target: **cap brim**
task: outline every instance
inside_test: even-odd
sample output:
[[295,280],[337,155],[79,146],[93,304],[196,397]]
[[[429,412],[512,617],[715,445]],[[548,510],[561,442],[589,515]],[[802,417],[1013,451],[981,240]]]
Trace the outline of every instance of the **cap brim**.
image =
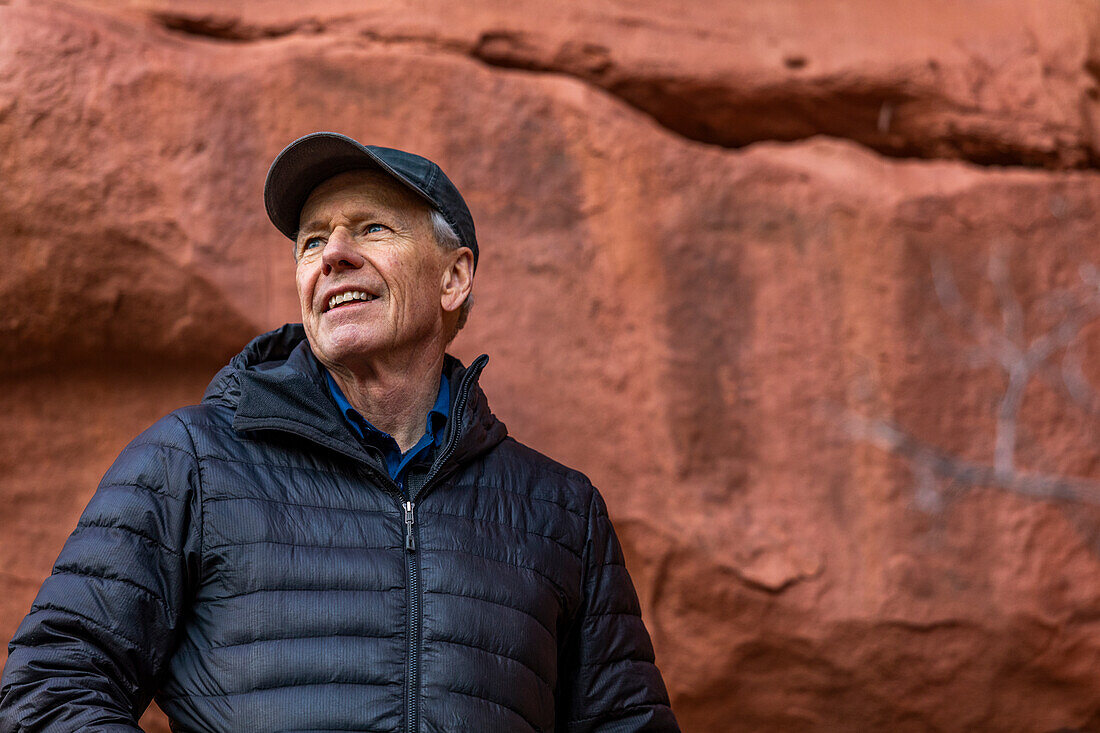
[[301,210],[311,192],[328,178],[350,170],[375,167],[384,170],[434,207],[432,199],[414,183],[382,161],[370,150],[349,137],[334,132],[317,132],[297,139],[285,148],[274,160],[267,174],[264,191],[265,206],[270,219],[277,229],[290,239],[296,238]]

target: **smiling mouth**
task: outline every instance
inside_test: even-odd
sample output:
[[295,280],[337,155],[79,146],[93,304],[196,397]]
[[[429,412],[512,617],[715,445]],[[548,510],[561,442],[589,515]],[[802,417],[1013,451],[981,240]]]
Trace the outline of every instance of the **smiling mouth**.
[[370,302],[378,297],[374,295],[363,291],[350,291],[332,296],[329,300],[327,306],[326,311],[328,311],[349,303],[360,302]]

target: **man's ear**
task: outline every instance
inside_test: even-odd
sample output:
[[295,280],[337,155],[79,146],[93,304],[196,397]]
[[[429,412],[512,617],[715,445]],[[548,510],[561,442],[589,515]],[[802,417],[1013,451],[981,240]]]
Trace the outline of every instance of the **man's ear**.
[[449,253],[451,263],[443,275],[441,294],[441,304],[445,312],[455,312],[462,306],[472,290],[473,270],[473,253],[468,247],[462,247]]

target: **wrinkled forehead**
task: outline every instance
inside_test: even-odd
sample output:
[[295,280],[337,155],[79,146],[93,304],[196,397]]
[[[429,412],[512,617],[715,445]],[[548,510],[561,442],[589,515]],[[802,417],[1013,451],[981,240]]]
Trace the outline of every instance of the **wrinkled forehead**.
[[305,230],[316,224],[317,216],[326,217],[349,208],[367,208],[383,211],[404,219],[413,216],[426,214],[431,210],[422,200],[386,173],[377,169],[365,168],[341,173],[325,180],[310,192],[299,215],[299,230]]

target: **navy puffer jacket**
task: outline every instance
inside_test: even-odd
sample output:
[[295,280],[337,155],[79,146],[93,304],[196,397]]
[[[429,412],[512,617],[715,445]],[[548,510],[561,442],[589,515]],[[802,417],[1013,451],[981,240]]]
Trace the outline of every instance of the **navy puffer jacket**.
[[153,694],[178,731],[416,731],[673,731],[678,730],[604,502],[587,479],[510,439],[476,384],[485,356],[468,368],[447,357],[453,414],[435,464],[413,467],[408,478],[411,506],[385,472],[383,456],[354,437],[334,405],[298,324],[258,337],[214,379],[201,405],[176,410],[134,440],[108,471],[11,644],[0,691],[0,731],[132,731]]

